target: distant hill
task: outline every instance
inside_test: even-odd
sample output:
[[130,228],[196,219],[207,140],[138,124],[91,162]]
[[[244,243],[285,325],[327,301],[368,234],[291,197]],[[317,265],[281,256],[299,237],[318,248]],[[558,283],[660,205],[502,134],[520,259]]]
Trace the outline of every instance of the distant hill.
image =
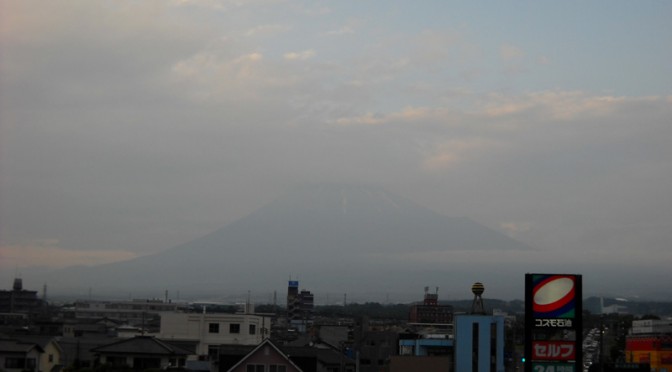
[[290,274],[310,279],[309,286],[318,286],[324,291],[398,291],[411,289],[421,294],[421,288],[430,280],[445,276],[447,272],[455,272],[454,284],[463,286],[467,294],[473,279],[458,274],[467,268],[457,266],[437,273],[422,273],[428,277],[420,278],[416,268],[407,266],[404,261],[390,259],[392,255],[458,251],[477,252],[500,251],[529,251],[529,247],[505,235],[466,218],[444,216],[377,187],[344,185],[310,185],[297,188],[249,215],[205,236],[156,254],[127,261],[87,268],[71,268],[54,272],[45,279],[53,290],[69,288],[93,288],[97,292],[112,290],[139,293],[147,289],[161,294],[164,289],[181,290],[183,294],[214,292],[283,289]]

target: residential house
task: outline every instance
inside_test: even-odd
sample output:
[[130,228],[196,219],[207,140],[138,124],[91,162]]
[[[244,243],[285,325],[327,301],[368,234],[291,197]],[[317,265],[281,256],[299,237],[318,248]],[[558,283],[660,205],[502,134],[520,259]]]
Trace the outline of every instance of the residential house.
[[[287,346],[281,345],[276,348],[290,359],[289,360],[303,372],[354,372],[356,369],[355,361],[339,351],[329,347],[320,347],[316,345],[310,346]],[[254,350],[257,346],[241,345],[222,345],[219,351],[219,358],[217,362],[219,372],[224,372],[228,371]],[[274,367],[275,370],[284,370],[280,367]],[[269,367],[265,371],[270,372],[271,368],[269,363]]]
[[7,372],[12,372],[41,371],[40,359],[44,351],[37,343],[25,342],[13,339],[2,339],[0,342],[0,370]]
[[163,341],[151,336],[138,336],[130,339],[124,339],[92,349],[91,351],[98,355],[98,364],[108,364],[114,366],[129,366],[136,370],[141,370],[153,368],[185,367],[187,357],[191,355],[191,352]]
[[77,337],[63,337],[59,338],[58,343],[62,351],[60,359],[60,363],[65,367],[71,367],[75,369],[84,368],[89,368],[93,367],[97,360],[97,355],[90,350],[119,340],[102,334],[84,334],[83,336]]
[[265,340],[245,356],[237,363],[227,370],[229,372],[303,372],[300,368],[293,363],[289,358],[268,339]]
[[45,372],[58,371],[62,366],[61,361],[62,349],[55,337],[43,336],[26,335],[24,336],[15,336],[15,339],[21,342],[29,344],[33,343],[39,345],[43,351],[40,355],[38,364],[39,366],[39,370]]

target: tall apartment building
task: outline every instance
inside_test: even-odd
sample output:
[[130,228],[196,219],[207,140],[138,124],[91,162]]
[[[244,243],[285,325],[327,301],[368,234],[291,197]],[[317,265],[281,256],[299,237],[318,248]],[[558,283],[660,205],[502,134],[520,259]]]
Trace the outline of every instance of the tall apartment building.
[[15,278],[13,284],[12,290],[0,290],[0,313],[33,313],[41,309],[43,302],[37,295],[37,291],[27,290],[23,289],[23,283],[21,278]]
[[304,290],[299,291],[299,285],[298,281],[289,281],[288,285],[287,304],[287,318],[290,325],[301,333],[305,333],[307,330],[309,325],[312,324],[314,315],[314,296],[310,291]]
[[299,285],[298,281],[289,281],[288,287],[287,304],[287,316],[290,321],[305,320],[312,319],[314,312],[314,296],[310,291],[304,290],[299,291]]

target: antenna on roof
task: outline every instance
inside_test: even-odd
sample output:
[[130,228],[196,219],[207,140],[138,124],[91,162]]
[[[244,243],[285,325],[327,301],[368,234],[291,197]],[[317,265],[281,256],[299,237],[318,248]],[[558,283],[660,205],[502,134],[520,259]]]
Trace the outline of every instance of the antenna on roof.
[[251,292],[249,289],[247,292],[247,299],[245,309],[245,314],[249,314],[250,312],[250,307],[251,299],[250,301]]

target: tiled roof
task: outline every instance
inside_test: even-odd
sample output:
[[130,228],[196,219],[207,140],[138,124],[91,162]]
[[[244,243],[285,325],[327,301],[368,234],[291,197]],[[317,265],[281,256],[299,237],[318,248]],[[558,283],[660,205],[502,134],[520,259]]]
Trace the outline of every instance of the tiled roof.
[[[23,335],[14,337],[19,341],[26,343],[34,343],[40,346],[41,348],[46,349],[50,342],[55,341],[55,337],[50,336],[34,335]],[[53,343],[58,349],[61,346],[56,342]]]
[[22,342],[15,340],[4,339],[0,341],[0,352],[5,353],[26,353],[30,351],[34,348],[37,348],[41,353],[43,350],[37,343],[32,343]]
[[265,339],[267,340],[262,341],[258,346],[251,351],[245,356],[237,363],[235,365],[228,369],[228,371],[232,371],[240,365],[246,360],[251,357],[257,352],[265,345],[269,346],[279,355],[287,361],[287,363],[297,370],[297,371],[302,372],[302,370],[288,358],[288,356],[283,353],[276,345],[272,343],[270,339]]
[[150,336],[138,336],[133,338],[121,340],[116,342],[98,347],[91,350],[92,352],[110,354],[138,354],[161,355],[188,355],[193,354],[189,351],[167,343]]

